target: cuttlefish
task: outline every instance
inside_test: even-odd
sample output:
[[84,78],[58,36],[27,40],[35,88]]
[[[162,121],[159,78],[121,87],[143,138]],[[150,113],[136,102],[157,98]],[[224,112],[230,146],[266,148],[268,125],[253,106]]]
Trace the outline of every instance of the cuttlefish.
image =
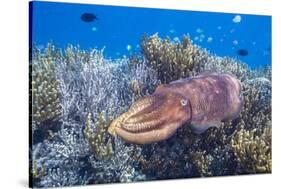
[[163,84],[158,86],[153,94],[144,97],[132,104],[128,111],[122,114],[112,122],[108,130],[109,133],[114,136],[118,135],[126,141],[131,143],[144,144],[161,141],[167,139],[173,135],[179,127],[186,125],[190,126],[193,131],[198,134],[202,133],[211,127],[219,127],[221,122],[235,119],[239,115],[243,102],[240,84],[236,77],[230,74],[206,73],[197,76],[174,81],[168,84]]

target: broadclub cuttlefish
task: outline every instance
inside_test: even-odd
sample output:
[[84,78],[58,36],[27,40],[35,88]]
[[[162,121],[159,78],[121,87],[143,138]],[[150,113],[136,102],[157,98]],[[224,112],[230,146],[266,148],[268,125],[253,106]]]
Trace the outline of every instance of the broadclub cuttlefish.
[[208,73],[210,74],[203,74],[193,77],[177,80],[170,83],[158,86],[153,94],[144,97],[132,104],[128,111],[124,113],[112,122],[108,130],[109,133],[114,136],[118,135],[126,141],[131,143],[142,144],[146,144],[161,141],[167,139],[173,135],[177,129],[188,122],[194,132],[199,134],[211,127],[219,127],[221,122],[234,119],[239,115],[243,102],[243,98],[241,94],[241,88],[240,83],[235,76],[228,74]]

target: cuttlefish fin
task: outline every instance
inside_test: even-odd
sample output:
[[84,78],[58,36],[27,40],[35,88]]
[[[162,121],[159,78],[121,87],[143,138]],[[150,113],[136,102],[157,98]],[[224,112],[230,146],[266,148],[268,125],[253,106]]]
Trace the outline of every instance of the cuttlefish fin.
[[195,123],[191,124],[192,131],[197,134],[200,134],[204,132],[208,129],[212,127],[214,127],[219,128],[219,127],[221,123],[221,121],[215,120],[213,121],[206,122],[200,123]]

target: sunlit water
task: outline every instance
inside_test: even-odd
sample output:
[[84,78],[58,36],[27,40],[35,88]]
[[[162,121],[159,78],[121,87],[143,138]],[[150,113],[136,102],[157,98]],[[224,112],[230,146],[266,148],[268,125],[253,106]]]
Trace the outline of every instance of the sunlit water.
[[[252,67],[256,67],[271,64],[271,16],[265,16],[203,12],[140,8],[75,4],[36,2],[33,5],[33,22],[32,39],[40,48],[44,48],[48,42],[52,42],[58,47],[64,48],[69,44],[75,45],[79,44],[82,49],[96,48],[100,49],[105,48],[105,56],[109,58],[118,58],[131,55],[140,52],[140,42],[141,38],[145,33],[149,35],[156,33],[162,38],[168,37],[172,40],[177,41],[185,34],[189,34],[194,44],[196,44],[220,56],[228,56],[242,60]],[[89,22],[83,21],[80,16],[84,13],[91,13],[98,18]]]

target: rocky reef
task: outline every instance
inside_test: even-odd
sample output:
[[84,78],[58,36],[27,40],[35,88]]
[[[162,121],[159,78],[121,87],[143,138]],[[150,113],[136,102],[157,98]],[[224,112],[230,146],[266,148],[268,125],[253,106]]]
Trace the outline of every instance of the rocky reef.
[[[226,57],[219,57],[191,43],[188,36],[183,36],[182,42],[175,42],[168,39],[160,39],[157,34],[151,36],[143,36],[141,43],[142,53],[138,56],[113,60],[105,58],[102,50],[95,49],[87,51],[82,50],[77,46],[69,46],[64,50],[58,49],[51,43],[43,52],[35,47],[32,50],[31,72],[32,118],[32,142],[30,146],[30,167],[33,187],[47,187],[81,185],[97,183],[130,182],[148,180],[199,177],[261,173],[271,173],[271,67],[252,69],[242,62]],[[182,78],[197,75],[203,72],[231,73],[236,76],[241,82],[244,104],[241,112],[237,118],[232,121],[221,123],[221,128],[211,128],[201,134],[194,134],[187,123],[170,138],[164,141],[145,145],[138,145],[127,143],[118,137],[113,137],[106,131],[112,120],[128,110],[129,106],[138,99],[153,92],[158,85]]]

